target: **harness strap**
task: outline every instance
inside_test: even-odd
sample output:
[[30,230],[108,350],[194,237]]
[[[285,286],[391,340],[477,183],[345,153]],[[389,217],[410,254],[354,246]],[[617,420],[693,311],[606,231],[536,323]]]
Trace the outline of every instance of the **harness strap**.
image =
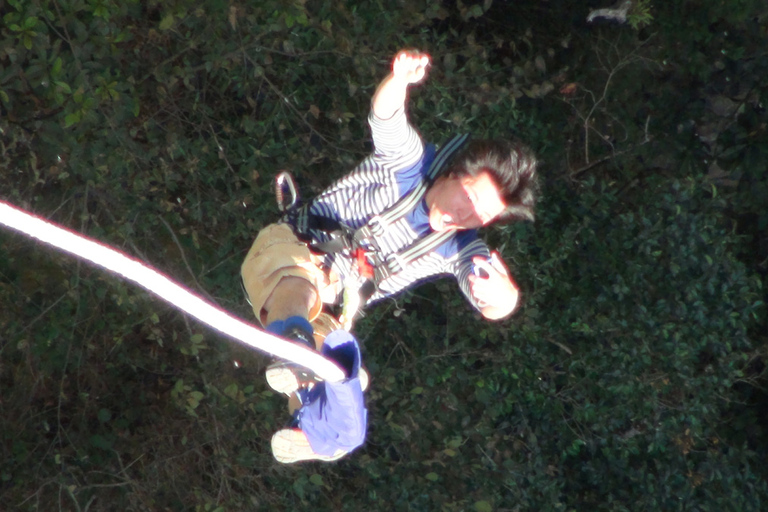
[[[383,234],[386,229],[410,213],[423,198],[429,188],[445,168],[450,159],[462,148],[469,138],[469,134],[460,134],[450,139],[438,152],[432,162],[424,180],[412,191],[383,213],[372,217],[369,222],[355,233],[354,240],[358,243],[369,240],[375,242],[376,236]],[[375,261],[376,281],[378,283],[403,270],[409,265],[431,252],[453,236],[455,229],[438,232],[431,232],[425,237],[418,239],[409,246],[395,253],[390,254],[382,261]],[[374,260],[382,260],[376,252]]]
[[382,213],[373,216],[365,225],[354,231],[336,220],[316,215],[298,215],[289,220],[298,233],[308,234],[311,229],[323,231],[329,234],[331,239],[325,242],[311,244],[313,249],[325,253],[337,253],[348,250],[353,257],[357,257],[356,250],[363,247],[374,268],[373,280],[376,285],[433,251],[454,235],[455,229],[430,233],[397,252],[382,257],[380,245],[376,242],[377,237],[382,235],[393,225],[409,214],[423,198],[428,189],[445,169],[446,165],[451,159],[465,144],[469,138],[469,134],[461,134],[453,137],[437,152],[423,180],[411,191]]
[[456,231],[455,229],[450,229],[443,231],[434,231],[423,238],[421,238],[412,244],[403,251],[387,255],[384,261],[375,265],[376,273],[376,282],[379,283],[393,275],[404,270],[407,266],[430,253],[439,247],[453,236]]
[[438,151],[433,160],[424,180],[419,183],[416,188],[385,211],[372,217],[365,226],[361,227],[355,235],[355,239],[372,239],[381,234],[390,226],[398,221],[412,211],[423,197],[428,189],[444,169],[445,165],[466,142],[470,134],[462,134],[453,137]]

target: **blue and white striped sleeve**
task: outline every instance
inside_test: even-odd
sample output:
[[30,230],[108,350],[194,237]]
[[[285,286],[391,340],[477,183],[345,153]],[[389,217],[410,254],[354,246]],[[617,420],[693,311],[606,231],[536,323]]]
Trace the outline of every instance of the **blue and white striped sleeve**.
[[467,299],[476,309],[480,309],[477,302],[472,295],[470,286],[469,277],[473,271],[473,264],[472,259],[477,256],[486,258],[490,258],[490,251],[484,241],[476,237],[475,239],[462,247],[454,261],[452,266],[451,271],[456,278],[460,289]]
[[368,120],[371,128],[374,147],[372,158],[374,162],[383,167],[396,172],[401,169],[411,167],[422,158],[424,147],[423,141],[417,131],[408,121],[404,108],[399,108],[390,119],[382,119],[378,117],[371,111]]

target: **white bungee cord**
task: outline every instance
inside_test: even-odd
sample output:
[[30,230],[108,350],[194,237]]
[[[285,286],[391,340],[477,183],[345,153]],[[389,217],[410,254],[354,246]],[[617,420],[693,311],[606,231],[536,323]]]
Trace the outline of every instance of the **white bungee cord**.
[[222,309],[207,302],[151,267],[112,248],[49,222],[0,200],[0,224],[91,262],[134,282],[178,308],[218,331],[242,343],[282,359],[288,360],[311,370],[319,377],[330,382],[338,382],[345,378],[343,371],[335,364],[310,348],[298,345],[257,328],[245,322]]

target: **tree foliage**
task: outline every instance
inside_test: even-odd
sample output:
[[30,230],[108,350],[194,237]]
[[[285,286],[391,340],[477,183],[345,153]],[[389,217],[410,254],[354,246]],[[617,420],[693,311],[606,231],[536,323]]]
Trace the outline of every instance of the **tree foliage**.
[[761,510],[766,500],[766,262],[768,258],[768,132],[766,128],[768,10],[760,0],[641,3],[633,25],[586,24],[587,9],[578,2],[274,1],[7,0],[0,29],[0,197],[141,258],[244,319],[253,317],[240,292],[239,265],[260,227],[276,218],[270,180],[281,168],[293,169],[308,196],[344,174],[371,149],[365,121],[372,93],[397,49],[415,46],[434,59],[426,84],[411,91],[409,114],[426,139],[440,143],[459,130],[496,138],[515,134],[530,142],[542,159],[542,195],[536,223],[490,229],[485,235],[510,263],[525,300],[511,320],[490,324],[477,317],[450,281],[434,282],[372,308],[358,326],[371,376],[369,438],[364,448],[337,463],[282,466],[272,460],[268,440],[287,421],[283,399],[272,394],[262,377],[267,358],[236,345],[116,278],[8,231],[0,233],[0,495],[9,508],[23,510],[406,510]]

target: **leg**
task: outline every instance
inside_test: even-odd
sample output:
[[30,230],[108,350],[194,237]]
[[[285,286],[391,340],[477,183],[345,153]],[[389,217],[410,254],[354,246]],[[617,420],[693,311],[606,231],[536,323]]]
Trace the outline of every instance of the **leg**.
[[319,314],[322,306],[318,290],[324,276],[323,272],[312,261],[312,255],[307,245],[299,241],[288,224],[269,225],[260,232],[244,261],[241,268],[243,284],[257,319],[263,325],[294,316],[312,320]]
[[264,304],[263,308],[266,312],[266,325],[276,320],[284,320],[293,316],[299,316],[309,320],[309,316],[318,299],[318,293],[314,285],[302,277],[286,276],[281,279]]

